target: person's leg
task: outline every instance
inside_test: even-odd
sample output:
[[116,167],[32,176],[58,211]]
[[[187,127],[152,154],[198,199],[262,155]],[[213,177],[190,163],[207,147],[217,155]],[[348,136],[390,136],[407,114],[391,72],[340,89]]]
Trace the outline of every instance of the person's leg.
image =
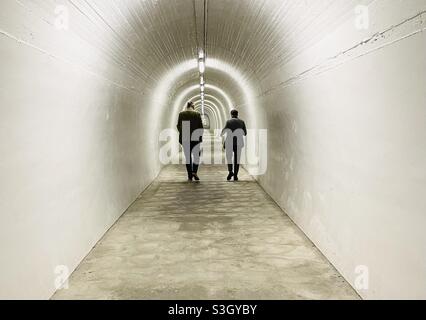
[[201,143],[197,143],[199,144],[194,144],[192,150],[192,154],[194,158],[193,163],[192,174],[196,181],[199,181],[198,172],[199,167],[201,158]]
[[238,177],[240,166],[241,161],[241,157],[242,149],[237,147],[235,148],[234,149],[234,180],[237,181],[238,181]]
[[229,182],[234,175],[233,168],[233,154],[232,150],[228,147],[226,149],[226,158],[228,167],[228,171],[229,173],[227,179]]
[[188,143],[188,145],[184,144],[183,146],[185,158],[186,167],[188,175],[188,180],[192,180],[193,179],[192,170],[193,165],[192,162],[192,156],[191,147]]

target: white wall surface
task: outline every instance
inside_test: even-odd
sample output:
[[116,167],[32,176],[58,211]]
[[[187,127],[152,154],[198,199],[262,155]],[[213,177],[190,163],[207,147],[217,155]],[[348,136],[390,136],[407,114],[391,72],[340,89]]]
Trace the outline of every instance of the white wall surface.
[[[148,156],[154,151],[147,148],[143,124],[146,101],[131,85],[134,81],[109,58],[95,42],[87,42],[77,35],[76,16],[67,32],[56,30],[51,23],[52,19],[41,11],[31,10],[15,1],[3,0],[0,4],[0,237],[0,298],[47,299],[55,292],[55,267],[65,265],[71,273],[82,259],[155,176],[158,170]],[[102,35],[93,28],[85,31],[95,34],[98,42]]]
[[[371,27],[361,32],[354,27],[354,19],[350,19],[322,40],[271,74],[262,84],[266,92],[259,102],[267,111],[269,136],[269,164],[267,174],[259,179],[262,185],[350,282],[355,286],[359,271],[367,267],[369,272],[369,289],[358,288],[359,294],[368,299],[426,298],[426,156],[426,45],[425,20],[426,1],[377,1],[369,7]],[[358,47],[358,43],[372,37],[372,41]],[[373,37],[374,33],[385,31],[381,36]]]

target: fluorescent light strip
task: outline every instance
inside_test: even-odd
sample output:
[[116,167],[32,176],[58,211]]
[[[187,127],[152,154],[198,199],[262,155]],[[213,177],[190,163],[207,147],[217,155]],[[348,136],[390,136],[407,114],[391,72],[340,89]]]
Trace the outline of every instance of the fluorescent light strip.
[[199,64],[199,70],[201,74],[204,74],[205,70],[205,64],[204,60],[200,59]]

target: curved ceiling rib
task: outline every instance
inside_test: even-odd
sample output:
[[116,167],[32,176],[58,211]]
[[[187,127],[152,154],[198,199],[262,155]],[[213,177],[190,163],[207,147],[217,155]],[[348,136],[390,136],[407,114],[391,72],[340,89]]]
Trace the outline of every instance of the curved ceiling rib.
[[[222,127],[224,123],[224,120],[217,106],[212,102],[208,100],[205,100],[205,104],[206,108],[208,106],[214,113],[217,120],[217,123],[219,127]],[[199,100],[194,102],[196,107],[200,107],[201,110],[201,100]]]
[[[72,1],[71,19],[76,11],[88,18],[75,29],[89,42],[95,41],[103,56],[113,62],[117,69],[107,75],[114,81],[149,98],[148,132],[153,135],[149,141],[154,141],[159,130],[172,124],[176,113],[182,106],[180,100],[191,94],[187,89],[199,83],[197,60],[198,49],[203,46],[207,56],[205,78],[208,84],[226,92],[232,101],[227,103],[230,109],[237,106],[253,128],[257,126],[260,110],[257,106],[257,97],[263,94],[263,83],[280,86],[280,67],[289,62],[303,50],[321,39],[326,33],[344,20],[352,10],[357,0],[338,1],[334,0],[315,1],[261,0],[232,1],[224,0],[209,1],[207,9],[203,7],[204,1],[184,0],[177,1],[159,0],[92,0],[88,1]],[[97,38],[86,31],[97,29]],[[89,61],[88,68],[101,68]],[[29,3],[30,9],[38,7]],[[367,4],[373,0],[364,0]],[[331,26],[329,21],[335,21]],[[102,73],[106,70],[96,70]]]
[[[217,99],[214,97],[210,95],[206,95],[205,98],[205,102],[209,102],[209,103],[213,104],[219,115],[221,120],[221,123],[224,123],[224,121],[227,117],[228,114],[224,108],[222,103]],[[201,103],[201,100],[199,96],[195,96],[190,99],[189,100],[194,102],[195,104],[200,103]]]

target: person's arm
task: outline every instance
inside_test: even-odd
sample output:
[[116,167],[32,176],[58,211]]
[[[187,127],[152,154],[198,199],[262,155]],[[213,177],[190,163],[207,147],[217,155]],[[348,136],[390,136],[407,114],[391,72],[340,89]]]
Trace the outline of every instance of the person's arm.
[[243,120],[243,127],[244,135],[247,136],[247,130],[245,122]]
[[225,127],[222,131],[221,136],[224,136],[227,132],[227,131],[229,128],[229,121],[227,121]]
[[203,141],[204,127],[203,122],[201,114],[198,115],[199,129],[203,130],[202,132],[203,132],[201,136],[200,137],[200,142],[204,142]]
[[182,123],[181,114],[179,114],[178,122],[177,125],[177,129],[179,132],[180,134],[182,131]]
[[225,127],[222,131],[221,135],[222,139],[222,144],[224,151],[226,148],[226,139],[225,135],[229,134],[230,130],[229,123],[229,121],[227,121]]
[[196,129],[204,129],[203,121],[202,118],[201,114],[198,114],[198,128]]

